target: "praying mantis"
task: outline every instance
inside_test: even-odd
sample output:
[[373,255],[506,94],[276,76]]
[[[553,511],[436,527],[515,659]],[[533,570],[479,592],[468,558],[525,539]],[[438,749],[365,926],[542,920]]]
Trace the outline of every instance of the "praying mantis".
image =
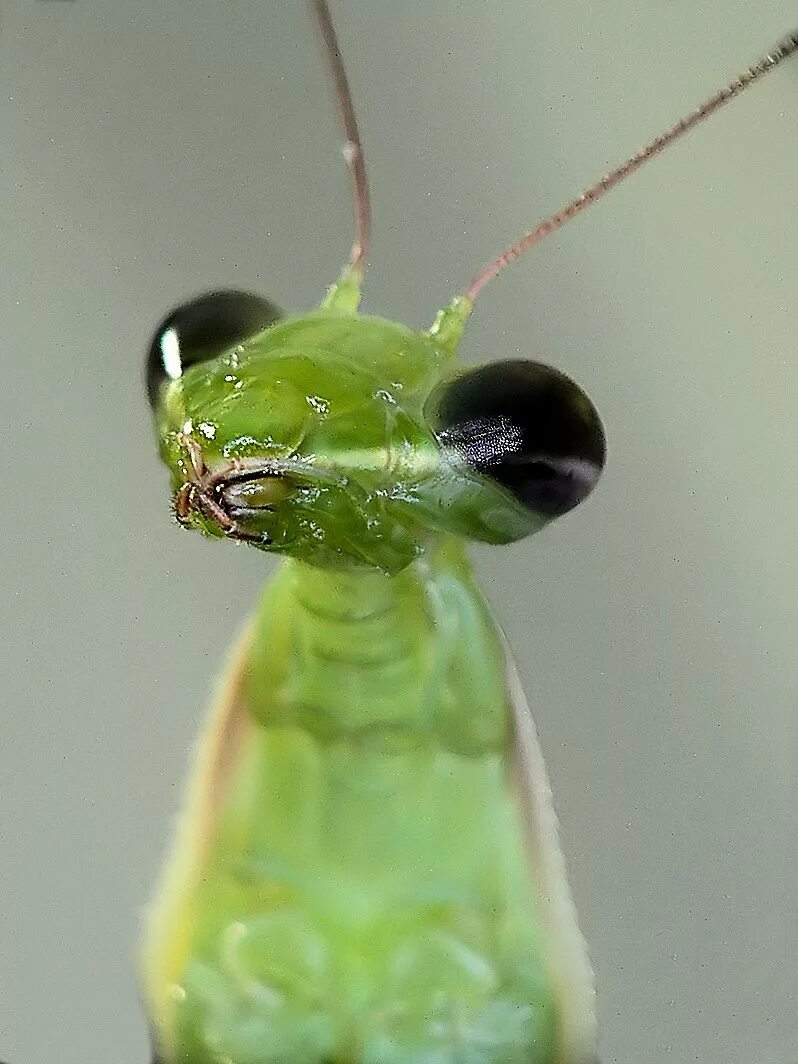
[[349,261],[317,311],[284,319],[270,302],[246,292],[213,292],[178,308],[158,325],[147,360],[147,382],[162,458],[169,469],[175,518],[184,527],[286,556],[228,664],[195,758],[181,822],[147,922],[141,954],[145,998],[158,1064],[587,1064],[595,1060],[596,1024],[592,972],[570,895],[544,761],[507,647],[469,568],[465,543],[514,543],[576,507],[596,487],[607,446],[598,412],[578,386],[553,368],[517,359],[465,371],[456,363],[460,338],[480,292],[505,267],[798,48],[795,34],[735,81],[498,256],[423,331],[357,313],[372,229],[369,191],[357,123],[328,4],[312,3],[339,104],[354,195],[356,234]]

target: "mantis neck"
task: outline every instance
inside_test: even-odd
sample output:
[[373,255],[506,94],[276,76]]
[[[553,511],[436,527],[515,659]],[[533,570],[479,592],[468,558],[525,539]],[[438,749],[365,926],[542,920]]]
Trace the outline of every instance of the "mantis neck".
[[253,647],[250,700],[256,718],[265,725],[301,727],[317,740],[363,742],[386,750],[427,743],[455,750],[497,748],[505,741],[499,677],[500,654],[494,630],[460,543],[452,538],[392,578],[375,572],[342,572],[316,569],[299,562],[287,562],[268,590],[259,613]]
[[407,621],[418,605],[418,574],[406,571],[393,577],[370,571],[341,573],[328,570],[318,570],[301,563],[289,563],[289,570],[293,570],[294,591],[298,617],[306,638],[305,649],[310,658],[336,666],[339,670],[364,669],[378,673],[389,661],[393,668],[406,663],[417,651],[415,633],[407,629]]

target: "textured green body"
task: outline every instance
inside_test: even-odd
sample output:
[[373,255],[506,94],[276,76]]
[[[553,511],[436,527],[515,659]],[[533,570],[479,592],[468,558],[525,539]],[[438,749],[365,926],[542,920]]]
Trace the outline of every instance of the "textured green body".
[[[519,539],[546,521],[442,447],[429,420],[430,395],[450,373],[467,308],[454,303],[427,334],[355,312],[356,296],[345,276],[318,313],[278,323],[250,340],[192,367],[163,387],[156,413],[161,450],[177,496],[213,475],[236,477],[247,461],[259,463],[243,485],[252,504],[236,511],[236,527],[258,548],[287,555],[226,678],[199,751],[174,849],[149,920],[142,960],[155,1041],[162,1064],[582,1064],[590,1030],[590,989],[565,884],[543,766],[534,740],[522,739],[500,635],[471,576],[460,537],[498,543]],[[181,523],[215,537],[226,535],[207,505],[180,512]]]
[[181,985],[186,994],[176,1013],[178,1064],[356,1061],[365,1064],[548,1064],[555,1036],[555,1011],[536,928],[518,806],[509,779],[510,730],[502,652],[489,616],[456,544],[450,543],[400,575],[319,573],[295,562],[286,565],[267,591],[258,615],[245,699],[258,724],[237,766],[210,859],[197,890],[195,931]]

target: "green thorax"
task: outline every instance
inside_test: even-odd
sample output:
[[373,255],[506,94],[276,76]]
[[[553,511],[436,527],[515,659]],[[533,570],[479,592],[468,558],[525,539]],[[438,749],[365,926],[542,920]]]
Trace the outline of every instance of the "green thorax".
[[204,1064],[220,1059],[250,1064],[273,1059],[288,1064],[321,1064],[329,1060],[405,1064],[418,1061],[548,1064],[558,1022],[525,861],[520,813],[508,784],[510,737],[503,657],[497,634],[458,544],[450,541],[395,578],[363,573],[318,573],[299,563],[286,564],[267,591],[256,618],[245,703],[257,726],[235,770],[213,849],[197,881],[195,929],[178,986],[175,1035],[186,1054],[180,1064]]

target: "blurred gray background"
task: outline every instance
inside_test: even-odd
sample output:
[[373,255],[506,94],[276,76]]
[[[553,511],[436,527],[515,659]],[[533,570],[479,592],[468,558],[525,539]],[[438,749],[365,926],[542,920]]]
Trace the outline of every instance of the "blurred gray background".
[[[13,1064],[145,1064],[149,1057],[133,962],[137,922],[160,861],[209,686],[227,646],[272,566],[257,553],[183,534],[170,521],[165,472],[158,466],[142,384],[142,353],[155,322],[174,303],[212,285],[253,286],[291,310],[313,306],[350,247],[350,200],[328,88],[301,0],[5,2],[0,10],[0,282],[4,464],[0,674],[3,680],[0,824],[0,1059]],[[598,975],[604,1064],[794,1064],[798,1058],[795,846],[798,679],[797,462],[798,62],[790,63],[524,260],[485,293],[466,340],[469,358],[532,355],[555,363],[585,385],[604,416],[611,452],[605,479],[589,504],[536,538],[511,548],[475,551],[482,578],[515,650],[549,759],[576,896]],[[361,117],[375,198],[376,230],[365,308],[421,325],[506,241],[571,196],[759,55],[798,20],[789,0],[544,2],[336,0],[334,5]]]

